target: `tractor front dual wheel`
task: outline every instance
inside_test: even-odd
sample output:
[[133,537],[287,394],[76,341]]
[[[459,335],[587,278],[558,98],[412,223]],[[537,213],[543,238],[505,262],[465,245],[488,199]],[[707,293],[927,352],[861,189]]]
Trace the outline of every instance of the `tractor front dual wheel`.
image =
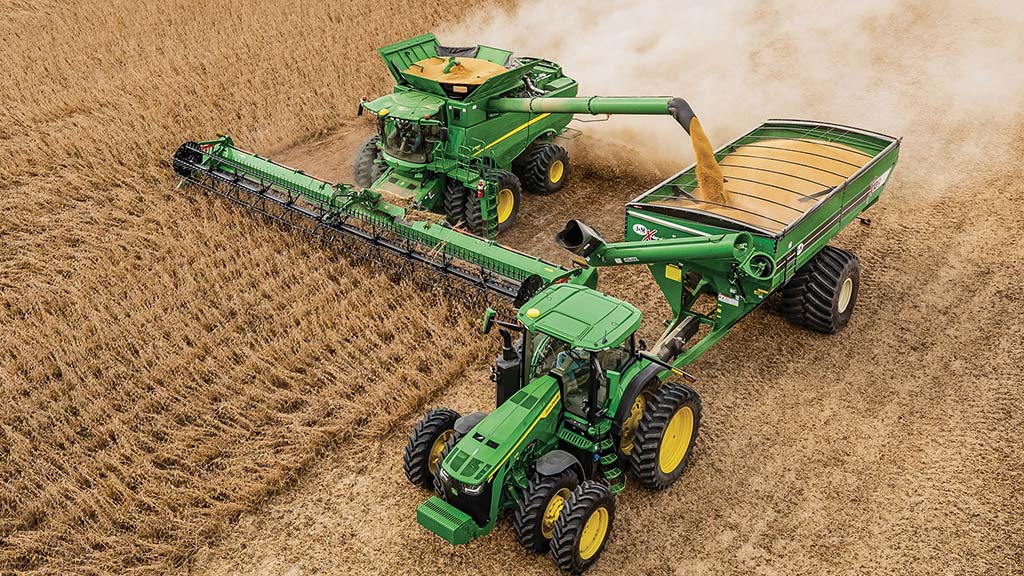
[[[495,205],[493,209],[496,214],[496,229],[499,234],[512,227],[516,221],[521,202],[521,183],[515,175],[505,170],[496,170],[491,177],[491,181],[496,181],[497,187],[497,193],[495,197]],[[476,193],[471,190],[468,195],[465,216],[466,222],[471,232],[486,238],[489,227],[483,216],[481,200]]]
[[455,422],[460,416],[456,411],[446,408],[438,408],[428,411],[410,433],[403,457],[403,469],[407,478],[413,485],[431,489],[434,484],[434,477],[440,464],[442,453],[448,440],[456,434],[454,428]]
[[822,250],[806,263],[782,289],[781,311],[784,317],[791,322],[817,332],[829,334],[836,333],[847,325],[852,315],[859,291],[860,268],[858,259],[852,253],[826,245]]
[[702,409],[699,395],[691,387],[681,384],[667,383],[650,392],[636,431],[631,457],[632,467],[642,486],[658,490],[665,489],[679,478],[688,463],[698,434]]
[[592,481],[585,481],[574,489],[565,503],[554,526],[550,547],[552,557],[559,570],[579,575],[597,561],[606,544],[611,531],[615,513],[615,496],[606,485]]
[[513,526],[516,539],[526,549],[535,553],[546,553],[550,548],[549,544],[554,532],[554,526],[571,494],[572,490],[578,485],[579,481],[573,469],[567,469],[556,475],[549,476],[536,473],[531,477],[515,512]]
[[544,195],[550,195],[562,189],[568,181],[570,173],[569,156],[566,150],[561,146],[551,143],[538,143],[526,149],[514,163],[514,169],[521,179],[524,189],[531,194]]

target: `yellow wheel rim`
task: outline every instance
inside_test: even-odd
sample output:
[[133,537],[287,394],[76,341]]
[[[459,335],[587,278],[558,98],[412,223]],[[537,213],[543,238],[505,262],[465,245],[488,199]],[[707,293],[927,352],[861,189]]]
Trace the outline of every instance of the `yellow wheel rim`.
[[663,474],[670,474],[677,469],[687,452],[693,432],[694,424],[693,412],[689,406],[683,406],[672,416],[664,433],[659,452],[659,466]]
[[588,518],[583,528],[579,542],[579,555],[582,560],[587,560],[595,555],[600,549],[605,539],[607,533],[609,522],[609,514],[606,508],[602,506],[594,511]]
[[568,488],[561,488],[552,496],[547,505],[542,519],[541,532],[544,538],[549,539],[553,536],[553,528],[570,494]]
[[620,440],[620,451],[625,455],[629,455],[632,453],[635,436],[646,405],[646,398],[644,394],[640,394],[634,401],[630,409],[629,416],[622,422],[622,434]]
[[839,313],[844,313],[848,307],[853,293],[853,282],[852,278],[846,278],[841,286],[837,307]]
[[454,434],[454,430],[449,429],[440,434],[431,447],[428,458],[428,470],[432,475],[436,475],[439,463],[440,455],[444,448],[446,441]]
[[551,183],[556,184],[561,180],[564,174],[564,164],[560,159],[551,164],[549,172],[549,179]]
[[511,189],[505,188],[500,190],[497,197],[497,214],[499,223],[504,223],[512,214],[515,203],[515,197]]

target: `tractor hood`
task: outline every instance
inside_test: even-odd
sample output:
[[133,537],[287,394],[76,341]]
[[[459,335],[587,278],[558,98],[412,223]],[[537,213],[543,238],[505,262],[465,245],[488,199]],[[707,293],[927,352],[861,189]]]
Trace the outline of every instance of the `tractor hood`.
[[632,305],[584,286],[569,284],[557,284],[541,291],[519,309],[518,319],[528,330],[543,333],[567,342],[575,347],[596,351],[618,346],[637,330],[641,321],[641,312]]
[[433,119],[437,117],[441,109],[445,105],[445,100],[437,96],[421,92],[397,92],[385,95],[372,101],[362,103],[363,108],[379,116],[389,116],[412,121],[419,121]]

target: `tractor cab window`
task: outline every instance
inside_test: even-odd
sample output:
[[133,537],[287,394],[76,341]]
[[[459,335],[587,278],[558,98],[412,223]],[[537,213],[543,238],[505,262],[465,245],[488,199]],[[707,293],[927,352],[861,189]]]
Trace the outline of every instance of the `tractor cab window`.
[[578,348],[567,348],[556,355],[554,363],[550,373],[558,378],[562,385],[562,398],[563,406],[569,411],[586,418],[588,414],[591,400],[591,387],[597,384],[596,373],[592,361],[591,352]]
[[385,119],[381,127],[382,131],[381,135],[385,153],[400,160],[415,163],[428,163],[428,154],[439,139],[440,133],[440,126],[435,124],[421,124],[402,119],[389,117]]

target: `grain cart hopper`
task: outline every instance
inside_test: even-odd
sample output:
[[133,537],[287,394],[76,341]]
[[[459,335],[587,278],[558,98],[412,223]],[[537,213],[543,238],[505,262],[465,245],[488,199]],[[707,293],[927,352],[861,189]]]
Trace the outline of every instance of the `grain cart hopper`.
[[561,189],[569,179],[569,157],[566,150],[552,140],[565,132],[574,114],[620,114],[673,115],[689,132],[692,114],[684,101],[667,97],[576,97],[579,85],[556,64],[540,58],[516,57],[510,51],[484,46],[457,48],[441,46],[431,33],[379,49],[379,53],[396,82],[393,92],[375,99],[360,101],[359,113],[369,112],[376,120],[377,130],[362,146],[354,159],[355,184],[384,194],[390,202],[443,215],[451,225],[461,225],[480,237],[491,238],[513,225],[518,215],[522,190],[537,194],[551,194]]
[[[668,381],[675,375],[691,383],[695,380],[683,370],[774,292],[781,292],[781,307],[787,319],[816,331],[833,333],[848,323],[857,297],[860,265],[852,254],[826,245],[837,233],[878,200],[898,156],[899,141],[888,136],[836,125],[795,121],[769,121],[714,153],[725,177],[729,204],[708,202],[697,188],[696,166],[686,169],[628,204],[625,242],[609,243],[580,221],[570,221],[555,239],[577,257],[578,270],[545,287],[519,308],[515,322],[499,322],[503,346],[492,373],[496,389],[496,409],[462,416],[445,407],[429,411],[412,430],[403,458],[407,479],[436,492],[416,511],[419,523],[455,545],[491,531],[502,509],[512,510],[516,539],[530,551],[549,552],[560,569],[578,574],[599,557],[615,516],[615,495],[625,487],[627,471],[649,489],[665,489],[681,476],[694,445],[701,418],[701,399],[690,385]],[[674,312],[661,337],[648,349],[635,335],[642,318],[637,308],[596,291],[598,267],[645,264]],[[485,329],[494,323],[488,314]]]

